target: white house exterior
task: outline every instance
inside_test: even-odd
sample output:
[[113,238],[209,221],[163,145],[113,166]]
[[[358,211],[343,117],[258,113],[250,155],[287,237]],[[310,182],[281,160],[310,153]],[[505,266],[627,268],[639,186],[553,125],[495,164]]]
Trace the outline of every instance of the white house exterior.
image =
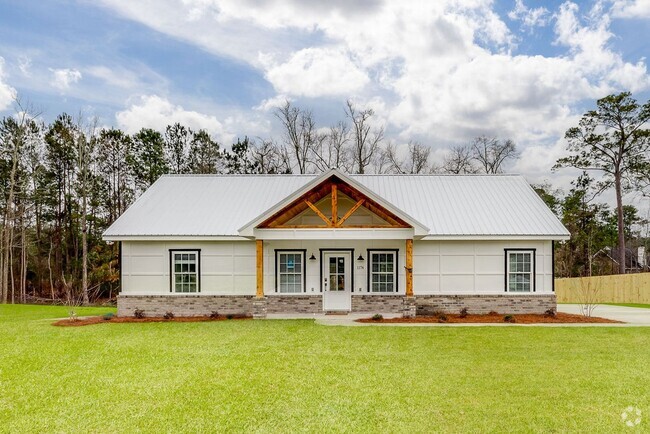
[[334,169],[320,175],[258,175],[162,176],[104,234],[104,240],[120,242],[121,290],[118,300],[118,315],[132,315],[136,307],[152,317],[171,311],[176,315],[249,314],[262,318],[268,313],[320,313],[329,311],[378,312],[398,312],[408,316],[433,310],[456,312],[466,306],[470,312],[541,313],[556,305],[553,284],[553,241],[569,239],[568,232],[522,177],[511,175],[346,175]]

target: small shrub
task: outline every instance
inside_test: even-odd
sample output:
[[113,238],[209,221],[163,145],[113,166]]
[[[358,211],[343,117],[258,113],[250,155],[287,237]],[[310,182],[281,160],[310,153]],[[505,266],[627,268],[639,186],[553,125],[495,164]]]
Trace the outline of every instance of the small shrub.
[[107,313],[102,316],[103,320],[109,321],[110,320],[114,317],[114,314],[109,312],[110,313]]
[[134,316],[136,319],[140,319],[145,318],[145,314],[144,310],[136,308],[134,311]]
[[555,317],[556,315],[556,310],[555,308],[551,308],[547,310],[546,310],[544,314],[545,317]]
[[216,311],[212,311],[209,316],[211,319],[215,319],[219,318],[219,313]]
[[504,322],[513,323],[517,322],[516,321],[514,316],[512,315],[505,315],[504,318]]
[[376,314],[372,316],[372,320],[376,321],[380,321],[383,320],[383,316],[380,314]]
[[175,316],[172,311],[167,311],[163,316],[164,319],[170,320],[174,318]]
[[490,311],[488,314],[488,315],[493,316],[497,316],[498,314],[498,312],[494,311]]
[[440,314],[439,316],[438,314],[438,322],[443,323],[447,322],[448,321],[448,317],[444,314]]
[[226,317],[229,321],[230,320],[234,318],[234,315],[233,314],[230,314],[226,315]]
[[465,318],[467,317],[469,312],[467,307],[465,307],[460,310],[460,318]]
[[435,317],[439,317],[442,315],[444,315],[444,311],[439,309],[435,309],[431,311],[430,312],[430,316]]

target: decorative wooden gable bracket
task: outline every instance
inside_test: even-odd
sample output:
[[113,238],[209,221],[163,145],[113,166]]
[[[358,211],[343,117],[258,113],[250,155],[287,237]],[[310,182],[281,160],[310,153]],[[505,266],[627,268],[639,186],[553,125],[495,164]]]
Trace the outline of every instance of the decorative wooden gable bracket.
[[[303,195],[292,203],[276,213],[257,227],[264,228],[331,228],[356,227],[408,228],[410,225],[355,189],[335,177],[333,177]],[[365,206],[369,211],[375,214],[388,223],[383,225],[370,225],[348,226],[342,226],[361,206]],[[323,221],[324,225],[287,225],[289,221],[309,208]],[[342,217],[338,216],[338,208],[339,191],[356,202]],[[327,216],[314,204],[331,193],[331,216]]]

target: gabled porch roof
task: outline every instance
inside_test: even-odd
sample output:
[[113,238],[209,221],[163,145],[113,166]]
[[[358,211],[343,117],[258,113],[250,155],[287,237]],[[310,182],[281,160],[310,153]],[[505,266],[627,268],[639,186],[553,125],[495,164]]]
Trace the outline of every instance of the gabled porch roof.
[[[376,230],[380,229],[384,232],[393,230],[412,233],[412,236],[421,237],[426,236],[429,232],[429,228],[395,206],[363,185],[336,169],[330,169],[301,187],[256,217],[238,230],[239,235],[246,237],[256,237],[261,230],[268,235],[270,231],[291,230],[295,237],[296,231],[302,231],[313,234],[315,230],[332,232],[351,231]],[[318,198],[322,192],[322,187],[332,182],[340,184],[344,193],[359,201],[357,207],[362,204],[370,210],[391,223],[393,227],[384,227],[351,228],[336,226],[336,211],[333,216],[333,224],[327,225],[321,228],[279,227],[273,224],[274,220],[284,221],[288,220],[307,208],[317,211],[309,199]],[[343,219],[350,216],[346,214]],[[325,220],[325,216],[320,216]]]

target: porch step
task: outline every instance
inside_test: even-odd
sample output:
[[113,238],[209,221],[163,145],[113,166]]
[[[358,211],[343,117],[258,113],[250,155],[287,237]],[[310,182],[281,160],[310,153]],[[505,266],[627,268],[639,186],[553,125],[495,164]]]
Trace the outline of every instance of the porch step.
[[341,315],[343,316],[348,315],[349,312],[347,311],[329,310],[331,311],[325,311],[325,315]]

